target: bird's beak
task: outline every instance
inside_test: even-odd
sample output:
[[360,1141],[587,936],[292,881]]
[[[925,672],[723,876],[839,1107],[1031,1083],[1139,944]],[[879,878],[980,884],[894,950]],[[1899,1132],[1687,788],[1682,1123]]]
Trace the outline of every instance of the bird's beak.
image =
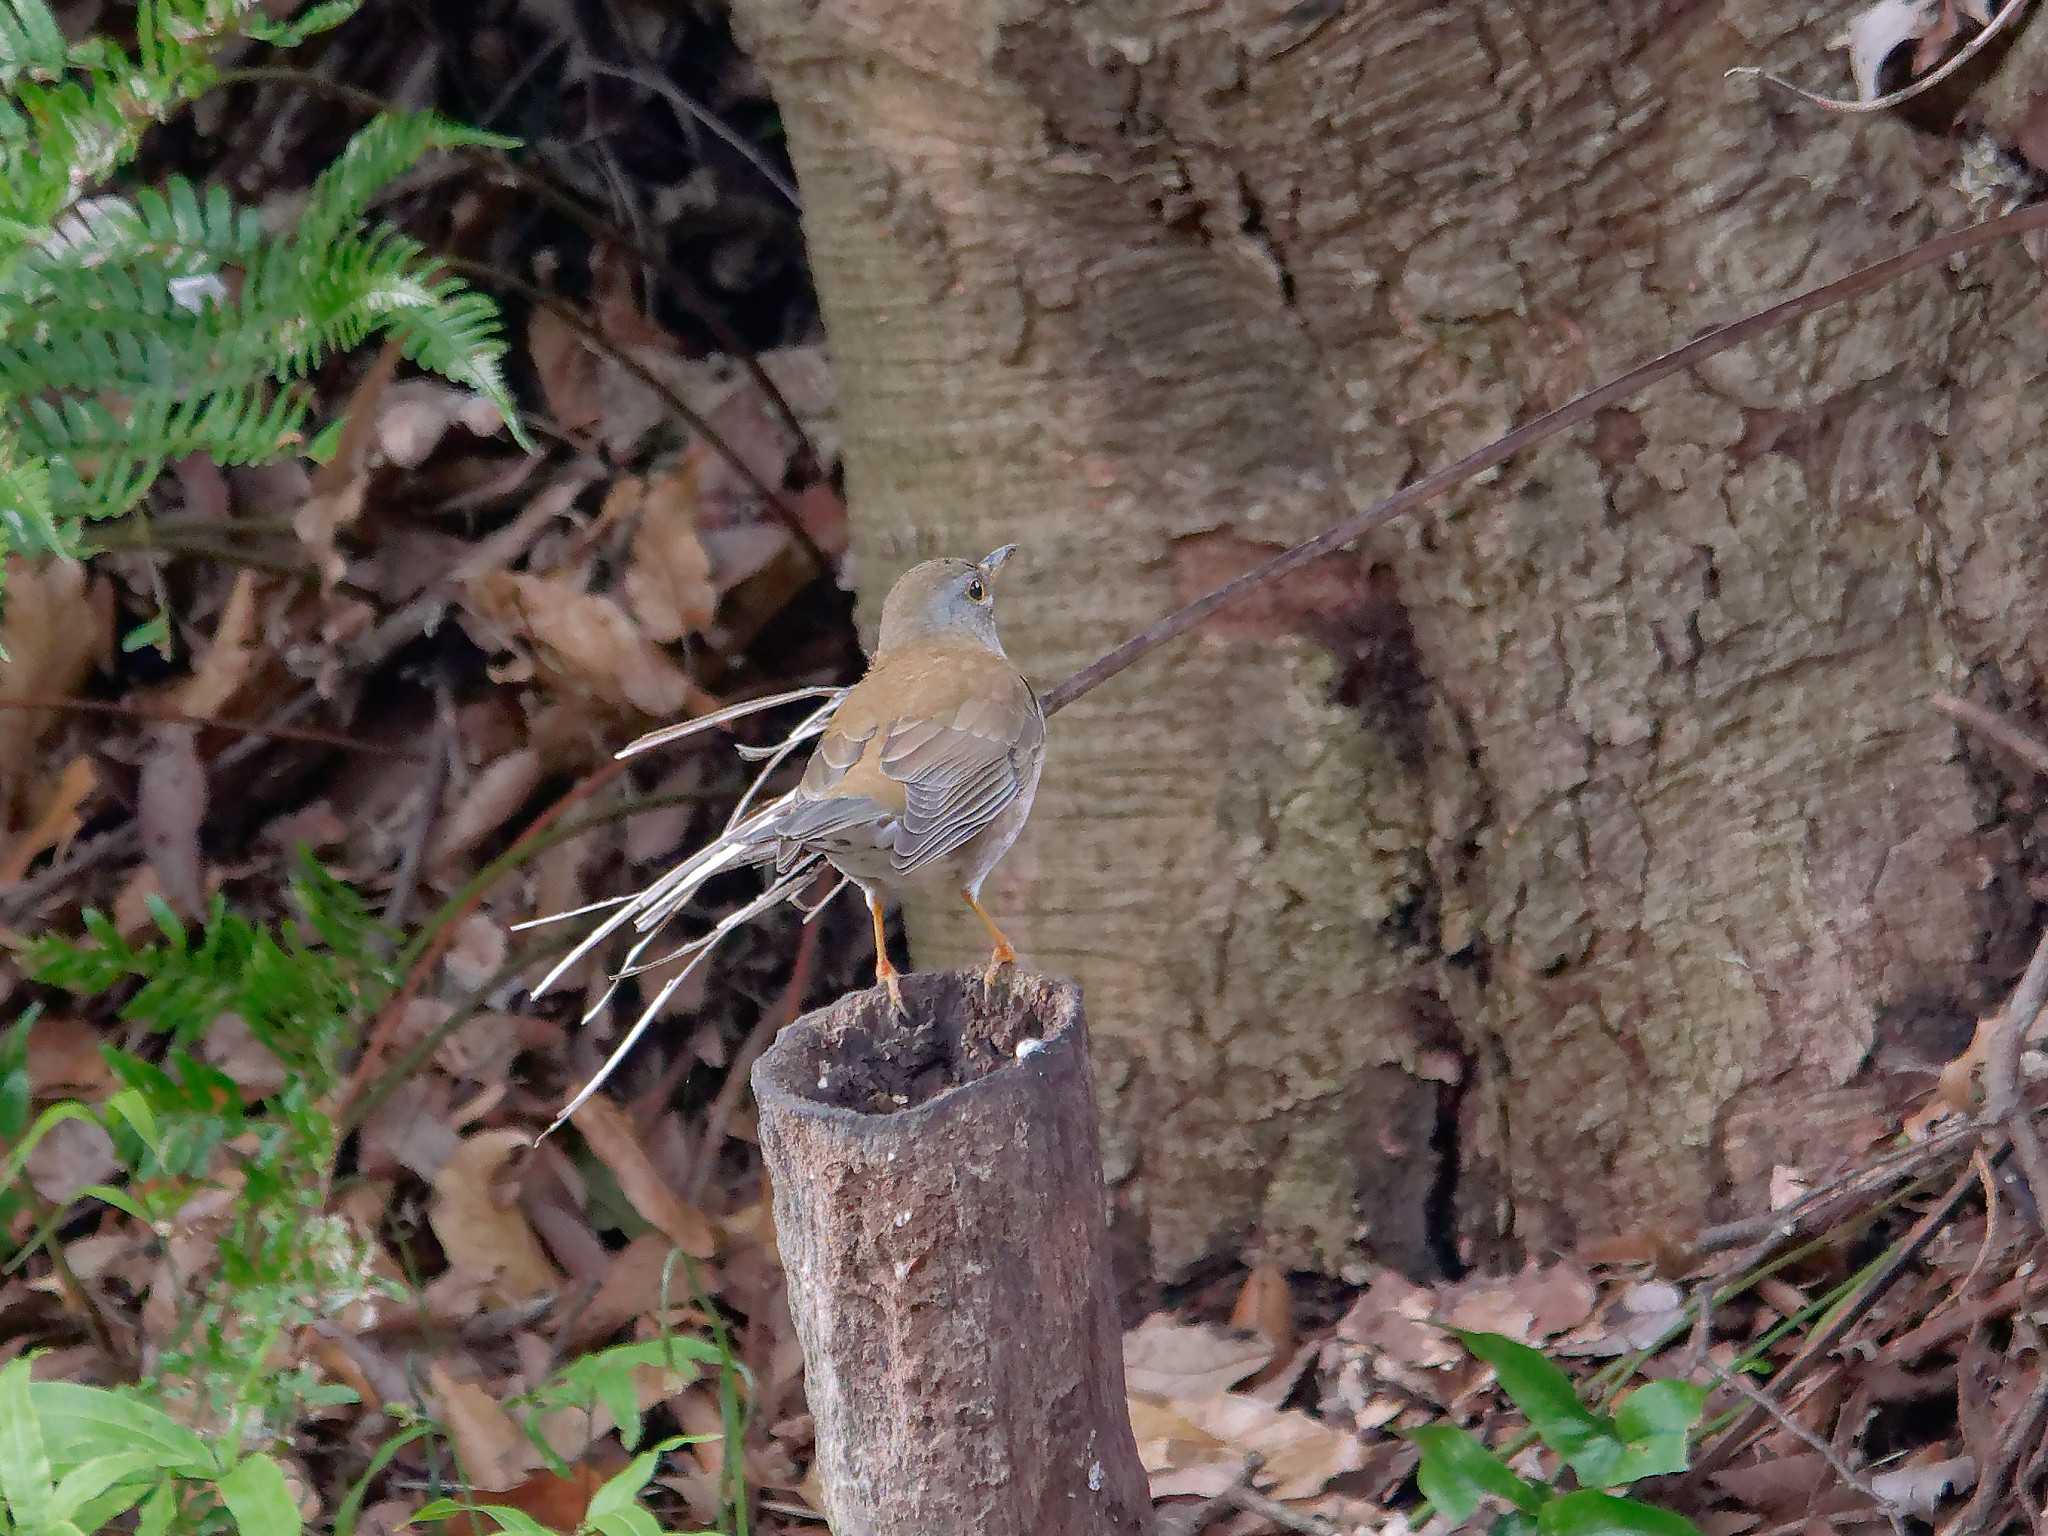
[[1018,547],[1015,543],[999,547],[983,558],[978,564],[978,568],[988,575],[994,575],[1005,562],[1014,554]]

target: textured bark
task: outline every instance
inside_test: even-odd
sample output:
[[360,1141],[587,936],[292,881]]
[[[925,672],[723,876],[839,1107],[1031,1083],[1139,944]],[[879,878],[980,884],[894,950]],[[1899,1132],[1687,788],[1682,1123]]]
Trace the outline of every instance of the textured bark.
[[[1919,699],[1964,684],[2023,714],[2036,703],[2044,653],[2044,350],[2032,261],[2010,248],[1718,358],[1100,691],[1057,719],[1034,823],[987,893],[1035,964],[1080,976],[1097,1005],[1108,1158],[1141,1255],[1169,1275],[1220,1249],[1344,1271],[1369,1256],[1421,1270],[1753,1196],[1798,1129],[1766,1113],[1790,1093],[1842,1090],[1889,1036],[1928,1050],[2023,961],[2032,825]],[[1841,67],[1825,46],[1861,0],[1301,6],[1290,0],[734,0],[785,110],[836,369],[864,590],[873,596],[909,558],[1022,542],[1002,590],[1005,639],[1033,675],[1056,679],[1191,592],[1656,350],[1973,215],[1985,157],[1897,122],[1792,111],[1724,70],[1805,60],[1816,86]],[[951,964],[981,942],[968,920],[939,903],[909,913],[916,960]]]
[[763,1150],[773,1181],[777,1235],[806,1364],[806,1397],[816,1423],[817,1465],[834,1536],[1134,1536],[1150,1528],[1150,1502],[1128,1417],[1081,992],[1071,984],[1010,975],[986,1001],[977,974],[920,974],[904,983],[912,1021],[899,1020],[879,990],[855,995],[796,1022],[753,1069]]

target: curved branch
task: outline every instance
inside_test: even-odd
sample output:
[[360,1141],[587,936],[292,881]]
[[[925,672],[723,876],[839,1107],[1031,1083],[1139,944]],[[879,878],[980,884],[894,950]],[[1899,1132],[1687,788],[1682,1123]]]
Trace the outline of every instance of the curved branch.
[[1042,697],[1045,714],[1052,714],[1259,587],[1348,544],[1526,450],[1592,418],[1596,413],[1712,356],[1812,314],[1872,292],[1908,274],[2017,235],[2048,227],[2048,201],[1927,240],[1907,251],[1712,330],[1524,424],[1458,460],[1402,488],[1352,518],[1250,570],[1170,614],[1058,684]]

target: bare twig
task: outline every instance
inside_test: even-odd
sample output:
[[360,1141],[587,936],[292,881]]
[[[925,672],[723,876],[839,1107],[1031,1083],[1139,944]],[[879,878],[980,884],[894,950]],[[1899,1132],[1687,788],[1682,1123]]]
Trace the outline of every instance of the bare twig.
[[2027,1038],[2048,999],[2048,931],[2044,933],[2015,992],[1998,1017],[1984,1057],[1985,1120],[2007,1128],[2037,1217],[2048,1200],[2048,1161],[2034,1127],[2021,1102],[2021,1058]]
[[1191,630],[1218,611],[1268,583],[1350,543],[1528,449],[1594,417],[1600,411],[1710,357],[1817,312],[1880,289],[1899,278],[2013,236],[2048,227],[2048,201],[1924,241],[1906,251],[1714,329],[1514,429],[1507,434],[1393,493],[1359,514],[1239,576],[1167,616],[1055,686],[1042,699],[1048,716],[1110,679],[1153,650]]
[[438,251],[435,256],[447,267],[485,285],[506,288],[549,310],[608,358],[655,392],[675,416],[693,431],[759,495],[819,572],[831,570],[831,564],[789,502],[670,384],[585,317],[577,307],[505,270]]
[[1248,1490],[1255,1474],[1264,1464],[1264,1458],[1256,1452],[1247,1455],[1237,1476],[1230,1485],[1193,1507],[1184,1518],[1167,1530],[1162,1530],[1159,1536],[1197,1536],[1236,1507],[1233,1502],[1233,1494],[1240,1490]]
[[679,115],[695,122],[718,138],[750,165],[794,209],[801,208],[797,190],[756,148],[709,110],[670,81],[651,70],[613,64],[594,58],[585,58],[582,65],[591,72],[629,82],[661,97]]
[[381,918],[386,930],[403,930],[420,871],[452,772],[457,736],[452,699],[445,683],[436,686],[436,723],[429,767],[421,787],[421,804],[386,900]]
[[1936,1133],[1919,1142],[1850,1169],[1784,1207],[1725,1222],[1701,1230],[1687,1245],[1693,1253],[1704,1256],[1758,1241],[1774,1246],[1809,1231],[1826,1229],[1842,1218],[1845,1209],[1868,1197],[1871,1185],[1918,1176],[1927,1165],[1939,1161],[1956,1143],[1971,1140],[1981,1133],[1976,1124],[1962,1124]]
[[[659,250],[651,250],[622,228],[589,207],[545,173],[496,149],[470,148],[458,152],[495,169],[543,203],[570,218],[595,239],[615,245],[662,273],[670,297],[707,330],[723,353],[737,359],[815,466],[820,461],[816,448],[788,400],[762,366],[753,348],[744,341],[680,266]],[[275,82],[346,101],[369,113],[402,111],[398,104],[360,88],[304,71],[275,67],[255,67],[224,72],[218,84]]]
[[1947,693],[1935,693],[1927,701],[1935,710],[1968,727],[2020,760],[2038,774],[2048,775],[2048,745],[1999,714],[1978,703]]
[[2048,1418],[2048,1373],[2042,1373],[2027,1401],[2008,1423],[1990,1462],[1981,1470],[1974,1496],[1961,1515],[1943,1531],[1943,1536],[1969,1536],[1990,1526],[1998,1517],[1998,1511],[2012,1487],[2013,1476],[2022,1459],[2035,1445]]
[[1344,1536],[1344,1532],[1335,1522],[1296,1510],[1247,1486],[1235,1486],[1225,1492],[1226,1500],[1240,1510],[1254,1514],[1298,1536]]
[[[1966,1166],[1945,1194],[1886,1255],[1861,1288],[1837,1309],[1828,1322],[1808,1338],[1799,1351],[1778,1371],[1773,1383],[1782,1394],[1827,1355],[1875,1304],[1961,1206],[1975,1184],[1975,1169]],[[1754,1405],[1701,1452],[1692,1475],[1698,1480],[1727,1465],[1770,1416]]]
[[115,716],[148,722],[183,725],[308,744],[402,760],[420,761],[424,754],[377,743],[366,742],[341,733],[258,721],[231,720],[209,715],[197,715],[162,707],[57,696],[28,695],[0,698],[0,710],[54,710]]
[[1766,1414],[1783,1429],[1822,1456],[1827,1465],[1846,1486],[1868,1498],[1883,1515],[1896,1536],[1907,1536],[1906,1526],[1895,1504],[1876,1490],[1868,1480],[1848,1465],[1828,1440],[1796,1420],[1784,1407],[1737,1372],[1729,1372],[1713,1366],[1715,1374],[1721,1382],[1749,1401],[1755,1410]]
[[1727,78],[1745,77],[1759,79],[1808,103],[1839,114],[1869,114],[1888,110],[1916,97],[1960,70],[2028,7],[2027,0],[2010,0],[1964,48],[1938,67],[1900,89],[1869,100],[1829,98],[1804,89],[1783,78],[1752,65],[1727,70]]

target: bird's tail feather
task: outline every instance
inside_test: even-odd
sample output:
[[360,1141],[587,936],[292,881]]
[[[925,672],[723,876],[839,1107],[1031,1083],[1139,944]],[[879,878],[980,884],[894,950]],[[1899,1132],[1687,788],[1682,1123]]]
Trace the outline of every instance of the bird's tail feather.
[[[819,860],[814,856],[771,885],[751,902],[728,915],[703,936],[684,945],[657,964],[691,955],[689,962],[663,985],[590,1080],[574,1095],[536,1142],[560,1127],[593,1096],[667,1004],[669,1000],[725,936],[780,901],[792,897],[814,871]],[[614,989],[620,978],[634,971],[624,968],[612,982]],[[651,934],[635,948],[635,953],[653,939]]]

